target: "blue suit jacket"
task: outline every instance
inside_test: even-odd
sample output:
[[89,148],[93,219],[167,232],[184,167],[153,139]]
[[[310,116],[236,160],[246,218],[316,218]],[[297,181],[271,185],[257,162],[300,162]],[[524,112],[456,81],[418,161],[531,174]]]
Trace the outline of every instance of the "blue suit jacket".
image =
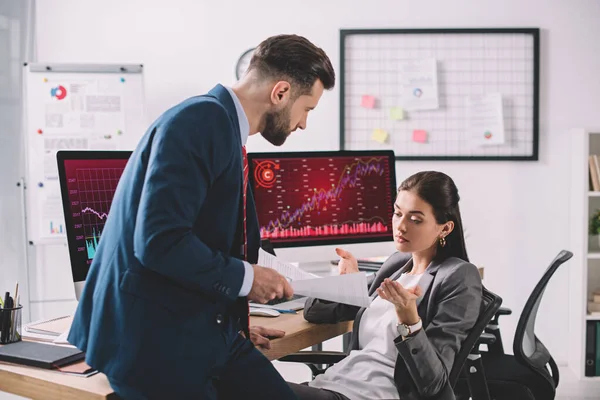
[[[87,353],[86,362],[108,376],[111,381],[132,388],[147,397],[203,398],[212,380],[226,362],[231,338],[241,328],[247,328],[246,298],[238,298],[244,275],[244,266],[240,259],[242,194],[243,179],[240,129],[233,99],[225,88],[219,85],[205,95],[191,98],[165,112],[150,127],[129,160],[118,186],[74,319],[68,341]],[[252,192],[248,190],[247,222],[250,262],[256,262],[260,239]]]

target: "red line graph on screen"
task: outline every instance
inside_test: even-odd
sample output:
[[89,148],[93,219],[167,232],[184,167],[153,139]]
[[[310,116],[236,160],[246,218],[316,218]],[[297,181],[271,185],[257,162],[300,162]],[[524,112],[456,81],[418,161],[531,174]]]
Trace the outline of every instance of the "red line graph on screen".
[[116,168],[78,168],[75,170],[80,211],[83,231],[88,258],[90,260],[94,258],[97,247],[106,222],[115,192],[120,178],[125,166]]
[[[346,192],[350,189],[362,186],[368,177],[377,177],[380,185],[382,177],[389,183],[389,178],[382,158],[373,158],[366,160],[358,160],[343,166],[338,179],[330,188],[314,188],[314,192],[300,206],[285,210],[276,218],[270,220],[261,227],[261,237],[274,239],[283,238],[330,236],[375,233],[386,233],[389,229],[386,223],[388,210],[382,209],[377,211],[384,213],[385,219],[380,216],[374,215],[356,220],[348,220],[341,222],[321,223],[311,227],[310,218],[305,221],[301,221],[305,216],[315,212],[320,215],[322,211],[327,213],[332,204],[338,202]],[[273,186],[275,180],[268,171],[272,168],[277,170],[278,164],[271,161],[260,162],[261,167],[254,170],[264,178],[265,174],[269,177],[267,186],[263,180],[256,179],[258,185],[264,188],[269,188]],[[353,199],[349,204],[353,204]],[[331,175],[331,171],[327,171]]]

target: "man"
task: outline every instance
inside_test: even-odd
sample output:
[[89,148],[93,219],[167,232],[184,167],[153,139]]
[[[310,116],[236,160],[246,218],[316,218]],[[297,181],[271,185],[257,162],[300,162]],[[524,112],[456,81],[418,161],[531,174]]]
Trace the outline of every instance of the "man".
[[285,399],[295,397],[288,385],[248,338],[258,344],[269,346],[268,337],[282,336],[284,332],[248,327],[248,299],[264,303],[274,298],[289,297],[294,293],[287,281],[275,271],[256,265],[260,240],[258,223],[251,191],[247,186],[247,160],[244,146],[248,136],[260,132],[264,138],[275,145],[282,145],[292,131],[305,128],[309,111],[315,108],[324,90],[334,87],[335,73],[326,54],[303,37],[292,35],[281,35],[265,39],[255,50],[245,77],[231,89],[218,85],[207,94],[189,99],[167,111],[152,124],[132,155],[119,183],[105,227],[67,340],[85,352],[87,363],[105,374],[119,396],[126,399],[247,398]]

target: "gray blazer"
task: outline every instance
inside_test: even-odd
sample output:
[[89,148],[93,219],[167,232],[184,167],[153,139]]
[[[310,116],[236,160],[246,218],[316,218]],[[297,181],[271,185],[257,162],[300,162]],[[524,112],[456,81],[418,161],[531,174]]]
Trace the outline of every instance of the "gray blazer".
[[[478,270],[474,265],[457,258],[452,257],[440,262],[434,261],[429,265],[419,283],[423,294],[417,301],[417,309],[423,323],[423,328],[413,336],[403,340],[400,336],[394,340],[399,356],[395,362],[394,380],[401,399],[415,400],[425,398],[456,399],[449,384],[448,379],[456,355],[471,328],[475,325],[482,305],[482,284]],[[350,345],[350,350],[357,350],[360,319],[365,309],[353,306],[309,298],[304,309],[304,316],[307,321],[315,323],[331,323],[354,319],[353,333]],[[369,294],[373,294],[385,278],[397,279],[401,273],[410,271],[412,267],[412,259],[410,254],[396,252],[387,260],[376,274],[369,287]]]

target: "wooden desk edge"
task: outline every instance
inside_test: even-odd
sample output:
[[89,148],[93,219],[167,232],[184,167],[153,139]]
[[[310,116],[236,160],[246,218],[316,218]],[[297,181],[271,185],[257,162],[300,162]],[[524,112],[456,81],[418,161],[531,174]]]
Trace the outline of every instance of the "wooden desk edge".
[[313,324],[307,332],[307,330],[294,332],[281,339],[276,339],[272,341],[270,350],[261,350],[264,355],[271,361],[276,360],[286,355],[291,354],[316,344],[352,331],[353,321],[345,321],[340,323],[330,324]]
[[[88,399],[116,399],[117,397],[104,375],[100,373],[90,377],[81,377],[65,375],[55,372],[25,367],[2,364],[0,370],[0,390],[27,398],[38,399],[58,398],[67,400]],[[74,380],[82,380],[77,385],[73,385]],[[91,388],[94,384],[97,386],[107,386],[104,388],[99,387]]]
[[[0,391],[2,391],[33,399],[59,399],[63,400],[90,399],[115,399],[117,395],[113,392],[105,375],[99,373],[90,377],[81,377],[66,375],[46,370],[7,364],[0,364]],[[273,340],[271,350],[261,350],[266,357],[271,361],[301,350],[324,341],[351,331],[353,321],[349,321],[332,324],[312,324],[304,321],[305,328],[290,333],[283,338]]]

